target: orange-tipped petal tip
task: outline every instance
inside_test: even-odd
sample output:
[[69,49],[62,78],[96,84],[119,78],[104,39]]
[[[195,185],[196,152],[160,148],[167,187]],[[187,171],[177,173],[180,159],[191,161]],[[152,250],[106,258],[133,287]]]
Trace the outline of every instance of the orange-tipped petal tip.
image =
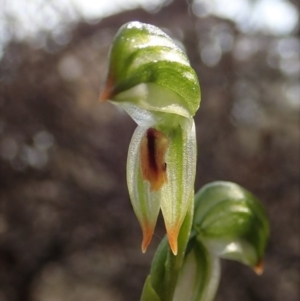
[[254,272],[258,275],[262,275],[264,270],[264,266],[263,261],[259,261],[253,268]]
[[152,239],[154,229],[150,228],[151,227],[147,227],[143,229],[143,239],[141,247],[143,253],[145,253]]
[[178,236],[178,232],[180,232],[176,229],[172,231],[168,231],[168,237],[169,243],[172,253],[176,256],[178,252],[178,240],[177,242]]
[[99,96],[99,98],[100,102],[104,102],[109,99],[113,96],[113,86],[114,86],[113,82],[114,82],[111,76],[110,75],[107,79],[107,80],[104,87]]
[[178,251],[177,241],[174,243],[170,244],[170,249],[171,247],[172,253],[176,256],[177,255]]
[[150,243],[150,241],[146,241],[143,239],[141,247],[142,253],[145,253],[147,250],[148,246]]
[[110,98],[110,95],[109,90],[108,92],[106,88],[100,93],[99,98],[99,100],[100,102],[104,102]]

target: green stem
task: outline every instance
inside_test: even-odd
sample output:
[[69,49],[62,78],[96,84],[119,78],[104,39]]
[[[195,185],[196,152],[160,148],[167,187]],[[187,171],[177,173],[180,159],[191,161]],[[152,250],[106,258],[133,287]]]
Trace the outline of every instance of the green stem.
[[192,200],[190,203],[190,207],[183,222],[178,238],[178,254],[175,256],[172,252],[168,246],[168,250],[167,259],[165,263],[165,273],[163,289],[161,293],[161,301],[172,301],[176,286],[180,269],[182,265],[184,259],[186,247],[188,242],[192,224],[193,218],[194,203]]

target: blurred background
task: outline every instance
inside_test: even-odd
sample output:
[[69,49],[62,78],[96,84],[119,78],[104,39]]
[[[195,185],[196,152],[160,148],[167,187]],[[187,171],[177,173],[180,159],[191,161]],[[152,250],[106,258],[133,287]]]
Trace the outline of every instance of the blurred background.
[[137,20],[157,25],[173,38],[188,54],[191,64],[198,74],[202,90],[201,108],[195,117],[198,137],[198,162],[195,189],[213,180],[236,181],[258,196],[266,207],[271,223],[271,235],[265,258],[265,273],[259,278],[251,269],[234,262],[222,261],[222,277],[216,301],[282,301],[300,301],[300,191],[300,47],[299,16],[300,2],[296,0],[154,0],[109,0],[99,1],[69,0],[0,0],[0,301],[58,301],[62,300],[109,301],[138,300],[155,249],[165,233],[162,220],[158,224],[154,238],[146,254],[140,252],[141,232],[129,201],[125,176],[127,150],[135,125],[125,113],[108,103],[100,104],[97,98],[107,71],[107,55],[112,38],[120,26],[128,21]]

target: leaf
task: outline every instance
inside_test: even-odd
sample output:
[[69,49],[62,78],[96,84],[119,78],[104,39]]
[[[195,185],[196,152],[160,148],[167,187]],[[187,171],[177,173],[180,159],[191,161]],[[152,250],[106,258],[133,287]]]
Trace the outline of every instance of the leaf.
[[220,278],[220,260],[214,255],[208,252],[205,246],[198,239],[190,240],[190,244],[193,244],[185,259],[180,271],[179,276],[174,295],[173,301],[212,301],[216,293]]
[[142,295],[140,301],[161,301],[160,297],[157,294],[153,288],[151,282],[151,276],[148,276],[145,282],[143,289]]

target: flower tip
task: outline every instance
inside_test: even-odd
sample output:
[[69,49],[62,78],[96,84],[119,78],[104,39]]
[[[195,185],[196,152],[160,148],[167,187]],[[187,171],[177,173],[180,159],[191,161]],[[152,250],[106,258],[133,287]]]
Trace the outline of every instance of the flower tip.
[[141,247],[142,251],[142,253],[145,253],[152,239],[153,233],[154,231],[155,230],[149,227],[145,227],[144,229],[143,227],[143,238]]
[[258,275],[259,275],[259,276],[263,274],[264,269],[264,265],[262,260],[258,262],[253,268],[254,272]]
[[100,93],[99,97],[99,101],[101,102],[105,102],[108,98],[108,96],[107,98],[104,92],[103,94],[104,91]]
[[150,239],[147,237],[148,238],[144,237],[142,243],[141,247],[142,253],[145,253],[147,250],[149,243],[150,245],[151,239],[150,237]]
[[142,253],[146,253],[148,245],[149,245],[149,243],[145,243],[145,242],[143,239],[141,247]]
[[177,240],[173,242],[171,243],[172,242],[168,242],[170,243],[170,247],[172,251],[172,253],[176,256],[178,252],[178,249]]
[[167,231],[168,233],[168,239],[169,243],[172,253],[176,256],[178,252],[178,234],[179,230],[177,229],[172,229],[171,231]]
[[114,82],[111,76],[108,76],[107,80],[104,87],[99,96],[99,98],[100,102],[104,102],[109,99],[113,96],[113,84]]

